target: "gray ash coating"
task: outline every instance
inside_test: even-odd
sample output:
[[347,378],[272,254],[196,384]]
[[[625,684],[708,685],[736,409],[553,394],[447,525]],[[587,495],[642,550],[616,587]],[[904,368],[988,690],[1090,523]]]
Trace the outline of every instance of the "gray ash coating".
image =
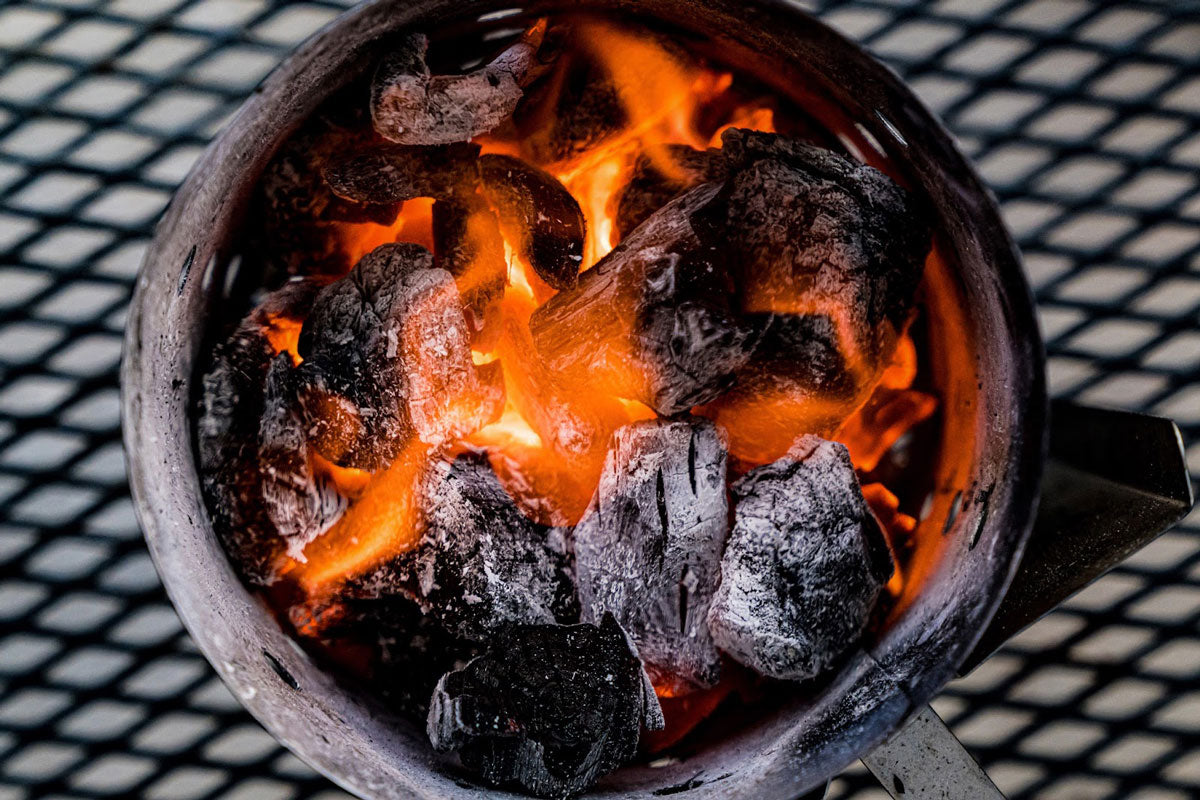
[[860,637],[883,586],[894,567],[881,532],[862,494],[846,447],[806,434],[798,439],[785,458],[751,471],[733,485],[735,520],[721,565],[722,579],[709,611],[708,624],[716,644],[736,660],[765,676],[789,680],[809,680],[832,666]]
[[528,37],[509,48],[489,64],[465,75],[433,76],[424,60],[429,40],[424,34],[410,34],[399,39],[376,71],[371,92],[371,114],[375,130],[386,139],[403,145],[436,145],[462,142],[493,130],[509,119],[523,95],[521,85],[535,64],[539,36]]
[[748,360],[756,343],[751,332],[741,325],[731,304],[732,299],[723,249],[702,242],[693,228],[692,217],[716,199],[721,187],[717,184],[704,184],[684,194],[651,216],[605,258],[581,275],[577,286],[554,297],[536,310],[529,324],[541,358],[555,374],[648,404],[663,416],[673,415],[719,396],[733,381],[735,373]]
[[520,789],[539,797],[566,798],[580,794],[600,777],[636,756],[641,727],[662,728],[661,709],[630,640],[610,615],[597,626],[588,624],[569,626],[532,626],[515,628],[500,637],[485,654],[442,678],[435,690],[426,727],[436,750],[457,751],[464,765],[493,786]]
[[[433,446],[451,437],[468,433],[498,416],[503,405],[502,386],[482,381],[471,359],[469,331],[452,275],[433,267],[433,255],[416,244],[383,245],[365,256],[345,278],[321,290],[302,329],[301,350],[305,358],[300,370],[304,379],[352,402],[357,407],[362,429],[344,452],[321,453],[339,465],[375,470],[386,466],[413,436]],[[446,398],[470,398],[472,403],[448,403]]]
[[728,527],[725,442],[719,430],[708,421],[691,419],[674,421],[644,421],[617,430],[591,506],[573,532],[582,621],[595,623],[611,612],[635,642],[656,685],[676,684],[679,693],[716,684],[721,660],[707,628],[707,611],[720,577],[720,562]]
[[197,427],[197,448],[202,489],[217,534],[242,577],[252,584],[267,585],[276,580],[276,560],[286,545],[267,511],[260,468],[259,433],[265,407],[264,389],[275,352],[266,335],[271,317],[303,318],[317,291],[316,284],[294,280],[265,298],[214,351],[211,365],[201,380]]
[[420,487],[420,513],[423,536],[418,547],[355,582],[355,593],[361,596],[409,595],[457,636],[482,642],[512,626],[577,621],[579,613],[565,529],[542,526],[523,516],[499,482],[485,455],[465,454],[450,463],[439,460],[428,469]]

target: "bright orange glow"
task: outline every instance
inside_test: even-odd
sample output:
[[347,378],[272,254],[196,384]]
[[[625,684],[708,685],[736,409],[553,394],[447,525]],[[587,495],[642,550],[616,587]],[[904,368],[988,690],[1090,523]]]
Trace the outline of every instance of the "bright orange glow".
[[286,352],[291,356],[295,366],[303,362],[298,353],[299,339],[303,321],[280,314],[266,314],[262,324],[264,333],[270,346],[276,355]]
[[884,531],[896,569],[886,587],[887,591],[894,596],[899,594],[904,584],[902,568],[904,561],[900,556],[898,544],[914,533],[918,520],[900,511],[900,499],[881,483],[870,483],[862,486],[863,495]]

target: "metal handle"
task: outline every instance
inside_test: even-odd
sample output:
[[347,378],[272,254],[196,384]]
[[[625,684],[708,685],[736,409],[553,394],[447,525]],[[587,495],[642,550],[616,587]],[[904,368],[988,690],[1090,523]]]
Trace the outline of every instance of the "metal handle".
[[1004,796],[932,708],[927,706],[886,742],[861,759],[888,794],[897,800],[1004,800]]
[[1042,484],[1041,500],[1033,531],[1010,587],[992,621],[960,669],[960,675],[969,672],[1008,639],[1154,539],[1189,513],[1194,501],[1180,432],[1172,421],[1160,417],[1085,407],[1058,401],[1052,406],[1049,453]]

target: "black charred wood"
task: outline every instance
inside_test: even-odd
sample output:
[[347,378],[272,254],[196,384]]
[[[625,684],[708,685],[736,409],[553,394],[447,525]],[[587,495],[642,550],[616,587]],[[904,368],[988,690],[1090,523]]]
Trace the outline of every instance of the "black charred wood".
[[676,694],[714,685],[719,677],[720,657],[708,631],[707,612],[720,578],[720,562],[729,525],[726,480],[726,446],[718,428],[705,420],[639,422],[616,431],[592,505],[573,531],[577,576],[583,621],[595,623],[610,612],[634,640],[656,686],[670,686]]
[[723,151],[733,173],[723,199],[725,214],[721,227],[741,262],[740,281],[746,311],[796,311],[800,309],[835,309],[860,336],[868,353],[878,346],[882,322],[887,321],[898,331],[909,316],[931,241],[929,215],[917,198],[879,171],[838,154],[778,135],[733,129],[723,135]]
[[357,581],[353,593],[364,598],[403,594],[415,599],[457,636],[482,642],[512,626],[577,621],[579,613],[566,530],[539,525],[521,514],[498,480],[485,455],[465,453],[452,463],[437,461],[421,484],[422,539],[418,548],[395,559]]
[[346,501],[333,486],[314,476],[309,451],[306,416],[297,395],[297,382],[291,356],[284,353],[275,357],[267,371],[263,410],[258,439],[258,468],[261,474],[261,491],[266,518],[286,543],[287,556],[301,558],[304,547],[333,524],[346,509]]
[[267,516],[259,467],[259,429],[265,405],[264,398],[267,374],[276,351],[266,336],[273,318],[282,317],[297,321],[305,316],[318,288],[310,282],[291,282],[265,298],[214,351],[212,365],[204,375],[198,409],[197,438],[201,483],[214,528],[236,567],[249,582],[264,585],[275,582],[278,557],[287,545]]
[[390,244],[373,250],[343,279],[321,290],[301,334],[302,374],[307,382],[350,401],[358,411],[359,434],[344,452],[321,452],[338,465],[374,470],[385,467],[413,436],[430,445],[473,431],[498,416],[503,405],[502,387],[481,380],[471,358],[469,332],[453,277],[444,270],[434,269],[432,254],[415,244]]
[[655,159],[647,155],[639,157],[629,181],[619,192],[615,222],[617,232],[622,238],[676,197],[702,183],[724,180],[728,171],[726,162],[719,150],[700,151],[685,145],[667,145],[661,148]]
[[503,297],[507,281],[507,263],[503,238],[495,212],[477,194],[439,200],[433,204],[432,214],[435,266],[449,272],[455,279],[462,297],[471,313],[472,327],[477,334],[484,326],[489,307]]
[[693,216],[706,209],[719,195],[721,184],[703,184],[674,200],[644,222],[601,262],[581,275],[578,286],[555,296],[536,311],[529,324],[538,350],[548,368],[564,378],[649,405],[663,416],[673,415],[719,396],[733,382],[737,371],[747,362],[757,343],[753,330],[742,324],[737,313],[724,248],[701,241],[693,227]]
[[333,159],[323,170],[323,176],[334,194],[347,201],[368,204],[393,204],[420,197],[448,198],[473,193],[479,183],[476,162],[480,149],[478,145],[459,143],[441,146],[407,146],[383,143]]
[[797,440],[785,458],[750,472],[733,485],[735,508],[734,524],[721,565],[722,579],[708,615],[709,629],[718,646],[736,660],[765,676],[793,681],[814,678],[834,665],[860,638],[893,565],[883,536],[863,497],[846,447],[807,434]]
[[637,650],[610,615],[598,625],[516,627],[500,638],[485,654],[443,677],[433,693],[427,728],[432,743],[438,751],[457,751],[464,765],[491,785],[521,789],[539,797],[566,798],[581,794],[599,778],[636,755],[641,726],[662,728],[661,709],[638,659]]
[[425,60],[429,39],[421,33],[401,37],[392,51],[381,63],[375,75],[371,95],[371,111],[376,131],[387,140],[406,145],[436,145],[463,142],[493,130],[509,119],[523,95],[522,85],[537,62],[537,50],[541,36],[540,28],[531,32],[488,64],[464,75],[432,75]]
[[479,170],[484,193],[499,214],[501,226],[541,279],[554,289],[567,289],[577,284],[582,263],[586,223],[578,202],[553,175],[510,156],[491,154],[479,158]]

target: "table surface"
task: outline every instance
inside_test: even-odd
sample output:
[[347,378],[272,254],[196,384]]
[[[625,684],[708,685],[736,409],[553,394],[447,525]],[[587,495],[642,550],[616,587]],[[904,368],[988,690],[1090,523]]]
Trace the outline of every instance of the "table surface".
[[[332,798],[345,796],[281,748],[243,712],[181,630],[143,546],[127,491],[119,433],[116,375],[130,288],[156,218],[191,164],[241,100],[288,50],[350,3],[252,0],[0,0],[0,800],[30,797]],[[1000,198],[1037,294],[1053,393],[1093,404],[1160,413],[1180,421],[1193,473],[1200,474],[1200,10],[1192,3],[1065,0],[815,1],[807,5],[897,69],[955,133]],[[1200,513],[1075,597],[943,694],[933,705],[1011,798],[1172,800],[1200,795]],[[860,766],[835,780],[830,797],[883,797]]]

